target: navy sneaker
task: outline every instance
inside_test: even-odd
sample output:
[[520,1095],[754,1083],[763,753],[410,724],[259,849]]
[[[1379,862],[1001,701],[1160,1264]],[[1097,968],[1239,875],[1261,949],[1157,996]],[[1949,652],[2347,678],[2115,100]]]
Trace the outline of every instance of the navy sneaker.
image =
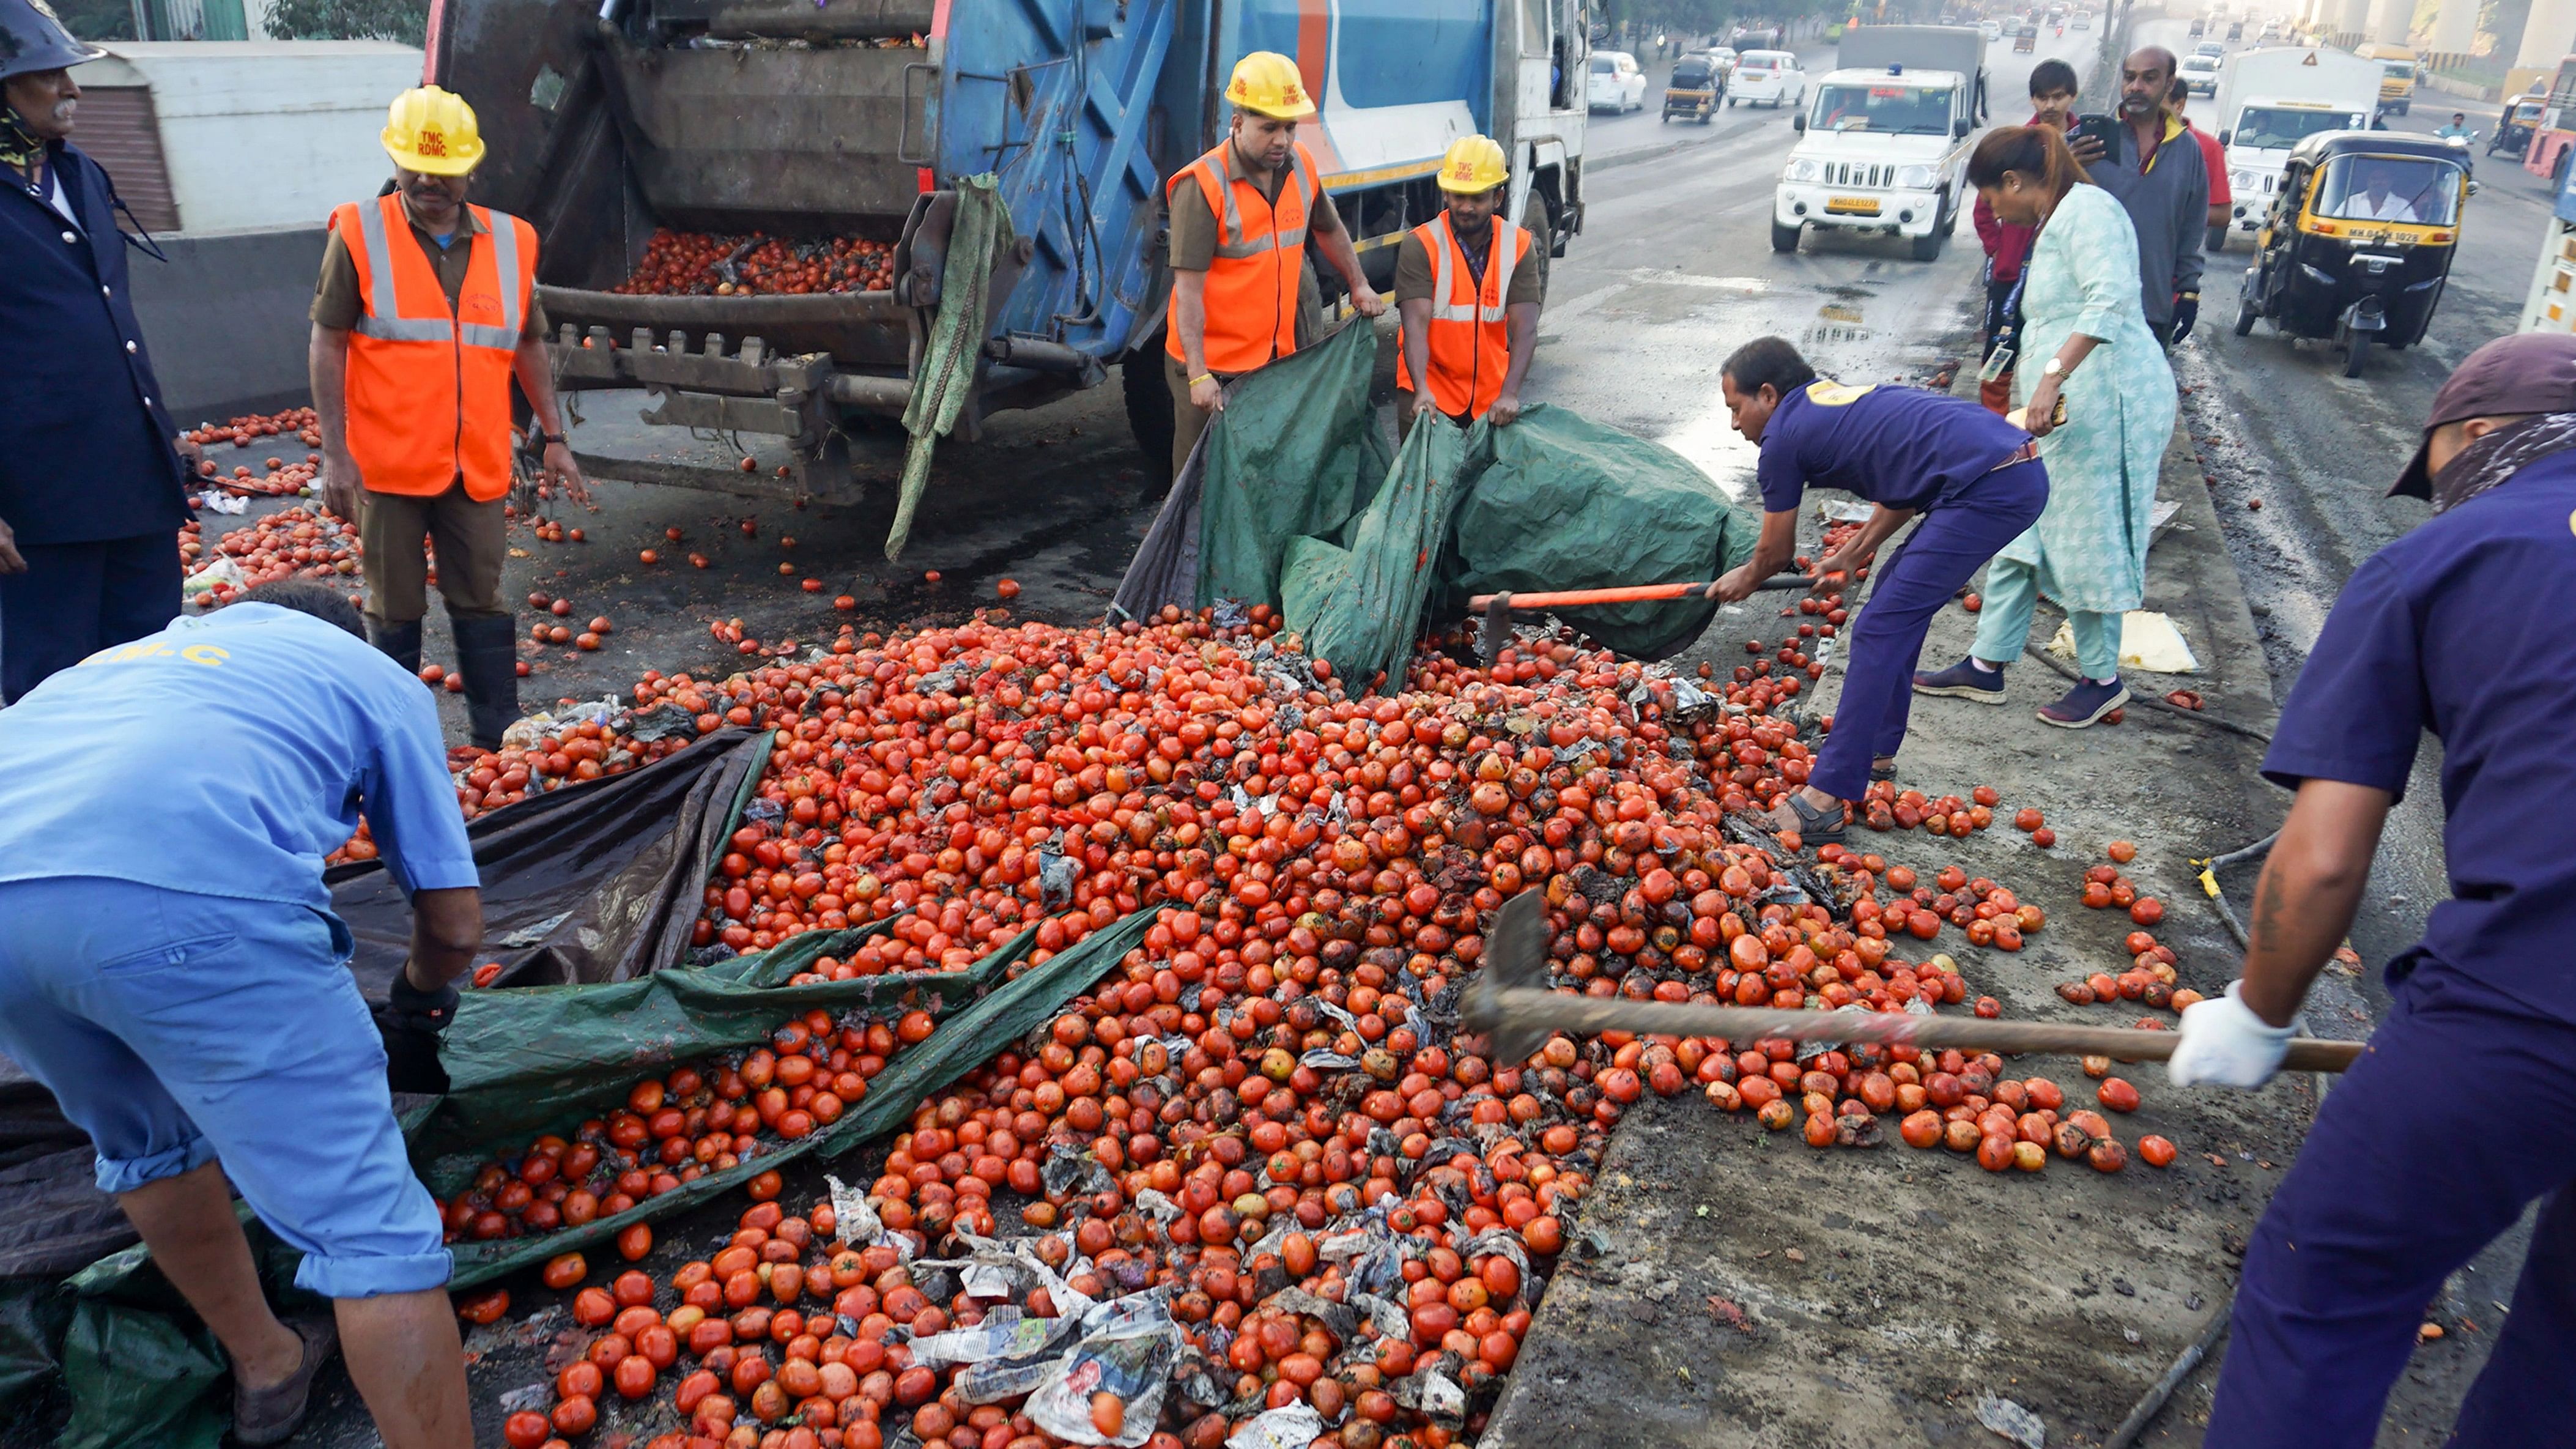
[[1979,669],[1971,657],[1936,673],[1917,672],[1912,679],[1913,692],[1929,696],[1962,698],[1990,705],[2000,705],[2005,702],[2004,671]]
[[2128,702],[2130,696],[2124,684],[2115,679],[2109,683],[2081,680],[2059,700],[2039,710],[2036,715],[2042,722],[2062,728],[2079,729],[2088,727]]

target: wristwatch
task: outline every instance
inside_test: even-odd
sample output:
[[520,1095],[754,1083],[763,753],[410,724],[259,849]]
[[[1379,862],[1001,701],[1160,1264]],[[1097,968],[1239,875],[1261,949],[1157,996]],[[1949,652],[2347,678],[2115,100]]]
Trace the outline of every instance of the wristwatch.
[[2051,378],[2062,378],[2068,370],[2060,357],[2051,356],[2044,365],[2042,369],[2044,376]]
[[540,431],[537,435],[541,446],[551,446],[567,443],[564,435]]

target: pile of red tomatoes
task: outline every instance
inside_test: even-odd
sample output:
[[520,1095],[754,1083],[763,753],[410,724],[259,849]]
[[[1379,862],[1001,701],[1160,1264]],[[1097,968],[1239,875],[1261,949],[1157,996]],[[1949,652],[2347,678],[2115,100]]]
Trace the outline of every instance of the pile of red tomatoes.
[[[339,519],[317,506],[292,506],[220,535],[211,551],[214,556],[234,559],[245,577],[240,587],[218,580],[207,590],[206,602],[217,606],[258,585],[290,577],[356,583],[362,573],[362,556],[356,525]],[[183,570],[192,571],[210,561],[199,521],[191,519],[179,531],[178,544]]]
[[[767,665],[718,682],[646,675],[635,703],[779,731],[755,806],[707,888],[696,941],[758,951],[804,932],[900,918],[821,975],[963,968],[1035,920],[1040,958],[1140,907],[1157,911],[1142,944],[1050,1024],[920,1108],[867,1194],[884,1228],[917,1252],[956,1252],[958,1231],[1022,1238],[1089,1298],[1160,1290],[1193,1353],[1148,1427],[1114,1394],[1093,1415],[1159,1448],[1217,1446],[1259,1414],[1303,1404],[1343,1449],[1435,1449],[1479,1432],[1613,1125],[1645,1092],[1702,1094],[1820,1147],[1878,1145],[1886,1119],[1914,1146],[1949,1145],[1999,1172],[2077,1156],[2108,1172],[2126,1161],[2108,1121],[2045,1080],[2006,1081],[1999,1058],[1862,1046],[1799,1057],[1789,1042],[1554,1038],[1528,1063],[1491,1062],[1456,1027],[1457,989],[1482,957],[1487,914],[1521,889],[1544,890],[1557,983],[1593,994],[1689,1001],[1999,1012],[1944,955],[1898,955],[1948,929],[2006,951],[2046,925],[2042,911],[1952,866],[1919,884],[1909,868],[1834,846],[1800,869],[1724,817],[1768,804],[1805,775],[1811,749],[1769,706],[1794,697],[1815,666],[1792,648],[1722,686],[1742,712],[1676,708],[1675,680],[1560,640],[1525,643],[1484,671],[1426,652],[1402,692],[1354,700],[1256,608],[1240,630],[1176,610],[1112,629],[971,623]],[[817,1215],[785,1220],[765,1203],[716,1261],[609,1291],[633,1318],[546,1416],[514,1420],[516,1436],[584,1433],[603,1413],[594,1377],[640,1403],[628,1427],[658,1445],[873,1446],[898,1439],[1008,1449],[1050,1444],[1020,1402],[967,1403],[954,1365],[922,1366],[887,1332],[971,1325],[1005,1304],[1041,1318],[1057,1311],[1046,1289],[931,1299],[888,1241],[836,1243]],[[748,1061],[662,1079],[636,1148],[670,1175],[757,1149],[738,1094]],[[1988,826],[1999,800],[1982,788],[1965,800],[1885,790],[1868,802],[1873,824],[1962,834]],[[678,1358],[635,1366],[649,1313],[697,1360],[664,1407],[645,1401]],[[2108,1112],[2136,1106],[2135,1088],[2108,1077],[2096,1092]],[[1356,1243],[1383,1248],[1383,1280],[1363,1273]],[[837,1317],[799,1308],[830,1284]],[[506,775],[480,786],[485,805],[510,799]]]
[[221,424],[207,423],[184,433],[183,437],[202,446],[210,446],[228,442],[239,448],[250,448],[260,439],[279,436],[293,437],[308,447],[318,447],[320,442],[317,414],[311,407],[298,407],[267,415],[245,415],[232,418]]
[[[783,1021],[769,1043],[734,1060],[693,1063],[635,1083],[622,1110],[582,1123],[571,1138],[541,1136],[514,1159],[485,1163],[466,1189],[442,1205],[448,1241],[485,1240],[543,1234],[616,1214],[710,1173],[729,1170],[779,1142],[798,1140],[840,1119],[897,1050],[926,1038],[934,1023],[926,1010],[905,1010],[893,1024],[815,1010]],[[822,958],[815,973],[799,974],[798,981],[829,979],[830,958]]]
[[632,274],[609,290],[624,294],[679,295],[743,295],[841,293],[889,290],[892,283],[893,245],[853,236],[799,242],[760,234],[738,235],[681,232],[657,228]]

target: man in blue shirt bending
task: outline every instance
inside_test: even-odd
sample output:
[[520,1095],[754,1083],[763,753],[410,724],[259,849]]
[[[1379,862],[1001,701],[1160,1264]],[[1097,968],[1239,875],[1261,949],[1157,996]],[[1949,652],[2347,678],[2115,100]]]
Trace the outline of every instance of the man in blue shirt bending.
[[296,1283],[333,1301],[352,1376],[391,1449],[469,1449],[472,1434],[458,1331],[444,1291],[452,1266],[437,1205],[413,1173],[390,1105],[384,1042],[345,963],[354,943],[322,882],[323,857],[351,837],[363,812],[384,862],[415,906],[411,954],[391,996],[396,1031],[433,1034],[448,1022],[482,930],[478,883],[431,699],[414,677],[366,643],[357,610],[321,584],[291,581],[258,588],[230,607],[106,649],[46,679],[0,717],[0,1049],[44,1083],[96,1146],[98,1187],[115,1196],[164,1271],[231,1355],[237,1385],[235,1436],[248,1445],[283,1441],[303,1415],[312,1375],[333,1347],[330,1324],[284,1324],[268,1308],[225,1179],[280,1238],[304,1253]]
[[2430,1302],[2455,1270],[2539,1202],[2522,1274],[2495,1337],[2447,1444],[2463,1449],[2567,1443],[2576,1416],[2576,981],[2569,955],[2576,924],[2576,506],[2576,336],[2525,332],[2474,351],[2438,392],[2423,446],[2393,491],[2431,497],[2437,514],[2356,569],[2332,611],[2284,709],[2262,772],[2297,794],[2259,882],[2242,980],[2184,1012],[2168,1073],[2174,1083],[2257,1087],[2278,1069],[2305,992],[2356,917],[2385,816],[2406,790],[2422,732],[2439,737],[2448,898],[2432,908],[2421,940],[2385,968],[2395,1007],[2326,1099],[2246,1251],[2228,1349],[2203,1441],[2211,1449],[2369,1449]]

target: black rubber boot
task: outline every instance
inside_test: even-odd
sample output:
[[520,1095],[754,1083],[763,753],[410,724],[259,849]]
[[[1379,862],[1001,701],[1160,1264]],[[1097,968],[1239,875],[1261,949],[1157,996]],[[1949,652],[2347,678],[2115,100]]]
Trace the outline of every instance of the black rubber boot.
[[460,618],[450,615],[458,657],[458,671],[464,677],[470,739],[478,748],[499,749],[504,731],[518,720],[515,620],[511,617]]
[[422,643],[422,623],[417,620],[399,623],[381,623],[370,616],[366,621],[369,642],[408,671],[417,675],[421,667]]

